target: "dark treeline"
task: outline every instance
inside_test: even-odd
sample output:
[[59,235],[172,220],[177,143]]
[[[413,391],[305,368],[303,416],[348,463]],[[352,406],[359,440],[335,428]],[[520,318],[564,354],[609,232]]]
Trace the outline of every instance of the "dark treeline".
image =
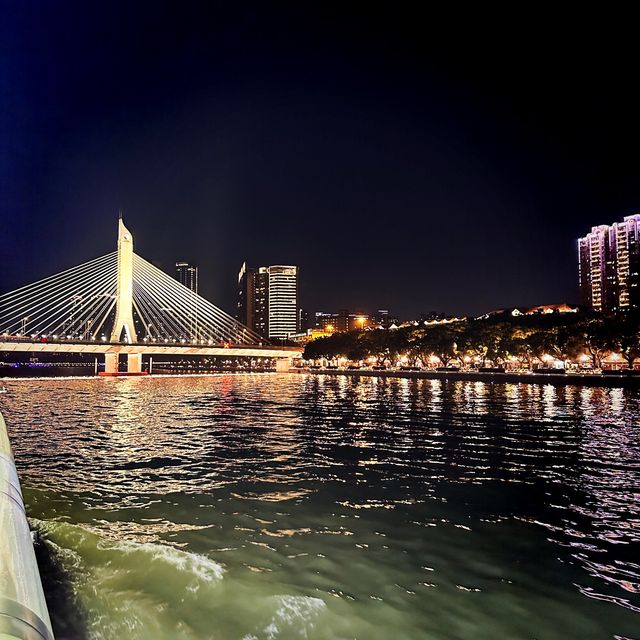
[[409,326],[396,329],[339,333],[310,342],[306,345],[304,356],[306,360],[346,358],[355,362],[368,360],[378,365],[393,364],[400,361],[413,366],[505,366],[510,363],[531,369],[555,361],[574,362],[600,369],[604,359],[613,354],[631,368],[635,359],[640,357],[640,314],[610,315],[578,313],[521,315],[516,317],[507,314],[481,319],[439,324]]

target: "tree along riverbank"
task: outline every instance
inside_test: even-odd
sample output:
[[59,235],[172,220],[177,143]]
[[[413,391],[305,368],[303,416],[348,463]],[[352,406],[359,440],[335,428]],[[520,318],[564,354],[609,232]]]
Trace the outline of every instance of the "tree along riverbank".
[[396,328],[345,332],[314,340],[306,345],[303,359],[310,361],[328,360],[337,363],[341,360],[359,364],[399,366],[403,364],[428,368],[447,367],[455,364],[463,368],[502,367],[508,370],[525,369],[532,371],[539,367],[574,368],[578,369],[631,368],[640,362],[640,315],[630,313],[611,315],[589,313],[558,313],[515,316],[507,313],[443,323],[424,323]]

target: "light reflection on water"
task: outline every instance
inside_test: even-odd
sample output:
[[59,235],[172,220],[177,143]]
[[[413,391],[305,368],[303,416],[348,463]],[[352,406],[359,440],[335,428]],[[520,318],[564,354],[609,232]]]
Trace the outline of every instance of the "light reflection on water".
[[[3,404],[29,508],[73,591],[74,605],[83,610],[88,638],[463,638],[639,638],[640,610],[640,399],[637,393],[613,389],[302,375],[246,375],[197,378],[11,381]],[[63,632],[62,612],[52,612]]]

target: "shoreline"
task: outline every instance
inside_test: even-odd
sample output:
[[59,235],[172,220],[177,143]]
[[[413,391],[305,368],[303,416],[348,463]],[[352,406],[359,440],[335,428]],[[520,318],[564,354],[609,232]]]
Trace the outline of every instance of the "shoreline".
[[518,383],[563,386],[573,385],[578,386],[618,388],[640,389],[640,376],[588,374],[560,374],[546,373],[542,374],[509,372],[503,373],[488,372],[456,371],[445,372],[441,371],[432,371],[372,370],[368,369],[352,370],[318,369],[301,369],[294,371],[319,375],[343,375],[357,377],[383,377],[417,379],[501,383]]

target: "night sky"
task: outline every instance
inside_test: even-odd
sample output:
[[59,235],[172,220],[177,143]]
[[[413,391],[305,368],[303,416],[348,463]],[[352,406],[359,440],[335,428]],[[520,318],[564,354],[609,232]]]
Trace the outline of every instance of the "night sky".
[[4,2],[0,22],[0,290],[5,291],[115,249],[117,213],[121,206],[139,254],[170,272],[177,258],[199,263],[202,294],[232,313],[239,265],[298,264],[301,268],[301,303],[311,311],[389,309],[405,318],[433,310],[472,315],[498,307],[577,301],[575,239],[596,224],[609,223],[640,210],[637,39],[630,16],[535,14],[528,15],[472,13],[460,3],[449,16],[410,12],[408,4],[334,4],[160,3]]

